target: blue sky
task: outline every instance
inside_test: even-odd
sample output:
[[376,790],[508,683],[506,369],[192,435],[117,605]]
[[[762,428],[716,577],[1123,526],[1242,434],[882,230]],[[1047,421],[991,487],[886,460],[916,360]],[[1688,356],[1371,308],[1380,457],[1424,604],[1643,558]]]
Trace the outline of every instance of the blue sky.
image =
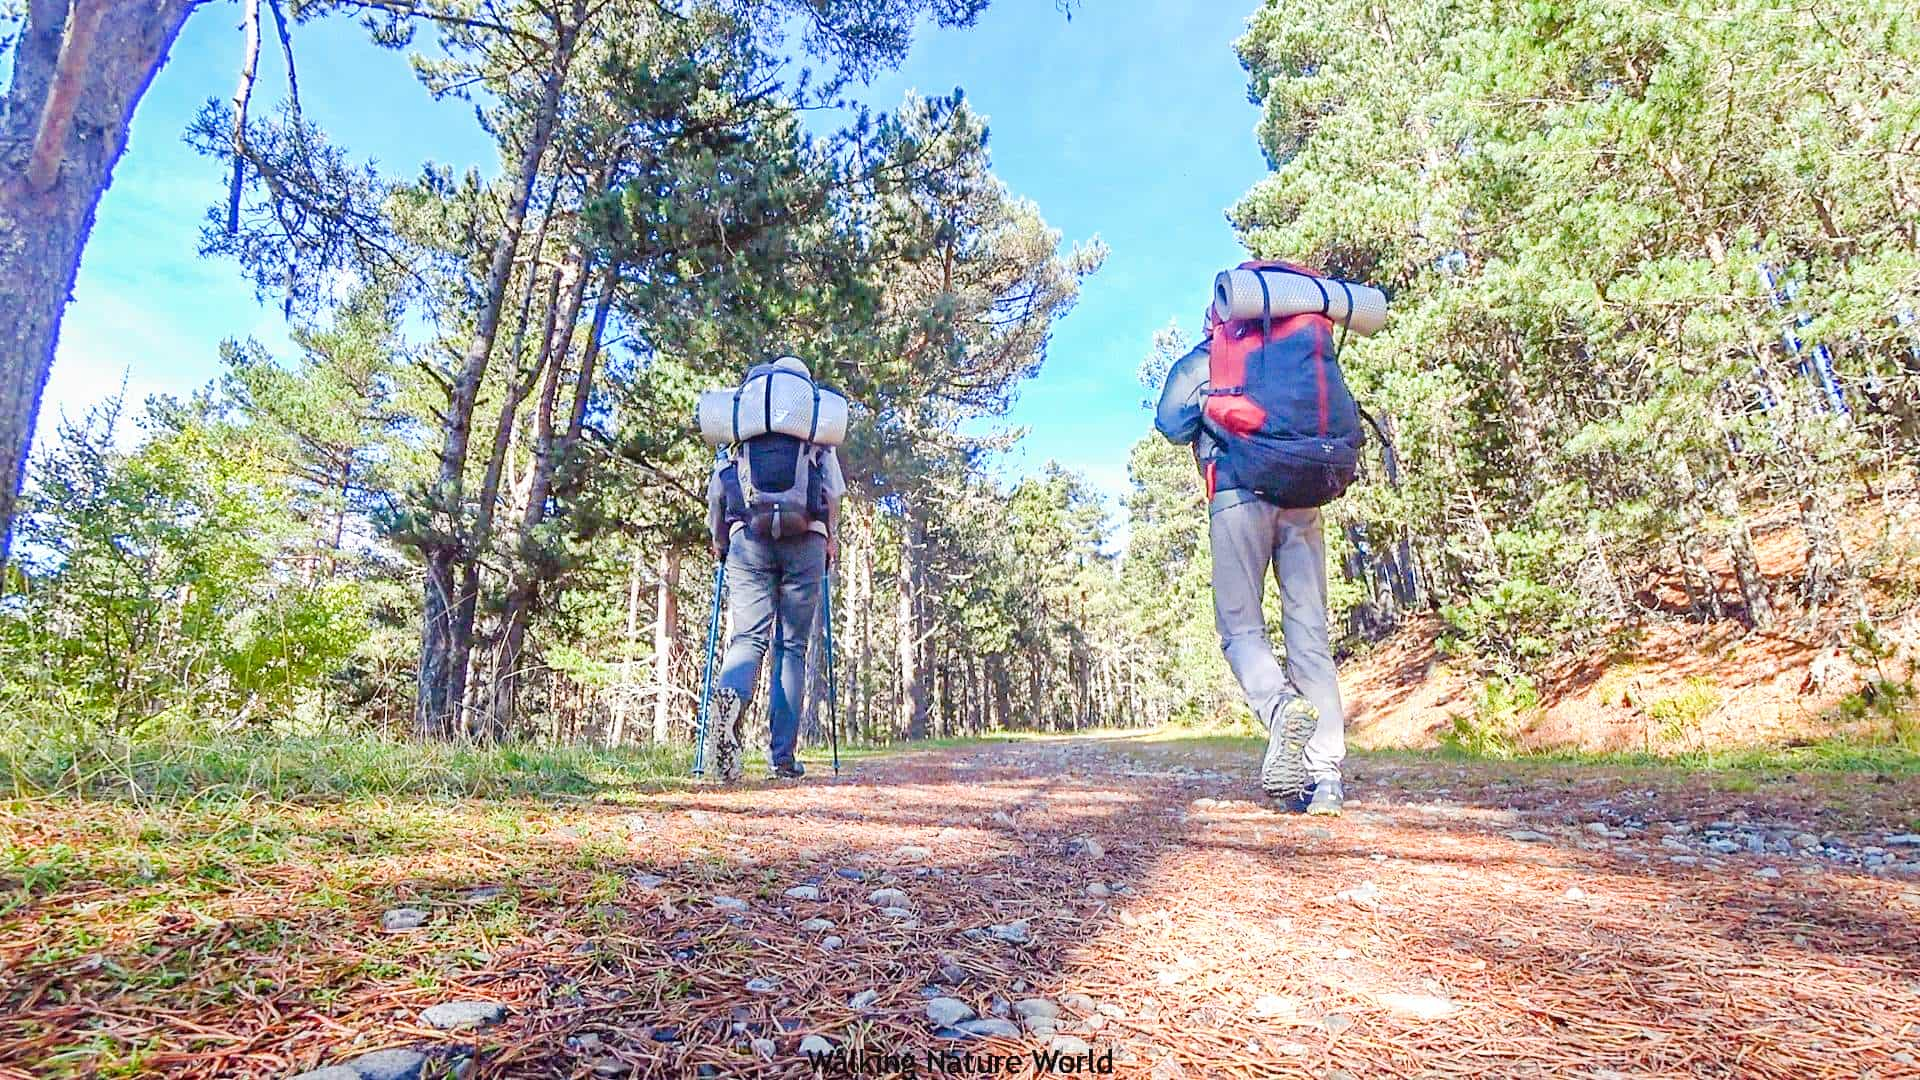
[[[1006,465],[1011,474],[1054,460],[1081,471],[1108,494],[1124,491],[1126,453],[1149,425],[1134,373],[1155,332],[1176,316],[1192,336],[1215,272],[1244,258],[1222,212],[1266,171],[1251,130],[1258,117],[1231,46],[1254,2],[1198,5],[1181,0],[1087,0],[1069,22],[1045,0],[997,0],[972,30],[923,30],[907,63],[859,94],[874,107],[892,107],[910,87],[939,94],[958,86],[990,121],[995,170],[1015,192],[1033,199],[1068,242],[1101,236],[1112,252],[1070,316],[1057,326],[1043,373],[1025,387],[1010,420],[1032,432]],[[240,47],[236,5],[215,2],[195,15],[135,116],[128,150],[102,203],[67,318],[40,425],[45,438],[63,410],[74,415],[118,387],[124,372],[134,401],[151,392],[187,393],[212,377],[221,339],[252,334],[272,344],[286,340],[277,307],[259,304],[231,264],[195,256],[204,209],[224,195],[218,166],[187,149],[180,135],[206,100],[231,95]],[[411,175],[426,160],[495,170],[496,157],[463,104],[429,102],[399,54],[373,49],[353,23],[337,20],[301,27],[297,43],[304,106],[335,140],[394,174]],[[285,82],[276,49],[264,49],[257,100],[276,101]]]

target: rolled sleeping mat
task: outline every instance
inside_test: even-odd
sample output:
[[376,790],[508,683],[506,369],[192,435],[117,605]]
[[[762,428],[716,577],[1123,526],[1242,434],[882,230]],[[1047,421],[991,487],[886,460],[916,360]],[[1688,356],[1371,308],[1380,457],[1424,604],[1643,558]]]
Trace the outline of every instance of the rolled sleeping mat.
[[770,432],[789,435],[824,446],[840,446],[846,438],[849,414],[848,400],[836,391],[822,388],[803,376],[787,370],[764,369],[735,389],[702,391],[697,402],[697,421],[703,441],[714,446],[729,446]]
[[1271,305],[1265,312],[1276,318],[1308,312],[1324,313],[1337,325],[1346,323],[1349,294],[1352,299],[1351,331],[1364,335],[1372,335],[1384,327],[1388,300],[1382,291],[1366,285],[1275,269],[1232,269],[1217,275],[1214,288],[1214,310],[1220,319],[1231,321],[1259,318],[1263,315],[1262,278],[1266,286],[1265,300]]

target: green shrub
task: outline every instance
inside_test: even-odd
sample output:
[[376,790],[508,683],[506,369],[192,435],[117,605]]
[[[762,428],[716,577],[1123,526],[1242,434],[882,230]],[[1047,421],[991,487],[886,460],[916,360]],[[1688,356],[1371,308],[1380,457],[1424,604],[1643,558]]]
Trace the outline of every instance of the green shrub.
[[1510,678],[1488,678],[1478,687],[1472,714],[1455,714],[1452,719],[1452,730],[1441,737],[1442,744],[1454,752],[1474,757],[1513,758],[1519,751],[1519,737],[1540,710],[1540,696],[1536,684],[1524,675]]

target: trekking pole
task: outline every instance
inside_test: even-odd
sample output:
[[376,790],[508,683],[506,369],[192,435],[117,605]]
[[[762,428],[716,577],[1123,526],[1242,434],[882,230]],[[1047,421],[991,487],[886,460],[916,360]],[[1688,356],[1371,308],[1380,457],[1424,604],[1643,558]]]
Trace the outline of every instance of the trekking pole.
[[830,568],[824,584],[823,601],[823,617],[826,670],[828,682],[828,715],[832,748],[833,772],[838,777],[840,770],[837,731],[837,697],[833,642],[832,601],[833,580]]
[[723,559],[715,567],[712,610],[707,641],[705,669],[701,699],[697,718],[693,776],[700,777],[704,775],[704,750],[708,730],[716,647],[717,643],[722,595],[725,582],[725,563]]

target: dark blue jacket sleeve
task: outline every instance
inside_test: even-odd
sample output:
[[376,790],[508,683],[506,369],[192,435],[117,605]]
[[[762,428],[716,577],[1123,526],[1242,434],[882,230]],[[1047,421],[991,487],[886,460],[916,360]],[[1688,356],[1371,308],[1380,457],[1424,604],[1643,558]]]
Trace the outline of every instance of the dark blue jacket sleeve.
[[1203,410],[1209,385],[1208,344],[1203,341],[1175,363],[1168,373],[1156,411],[1155,426],[1161,435],[1174,444],[1193,444],[1201,434]]

